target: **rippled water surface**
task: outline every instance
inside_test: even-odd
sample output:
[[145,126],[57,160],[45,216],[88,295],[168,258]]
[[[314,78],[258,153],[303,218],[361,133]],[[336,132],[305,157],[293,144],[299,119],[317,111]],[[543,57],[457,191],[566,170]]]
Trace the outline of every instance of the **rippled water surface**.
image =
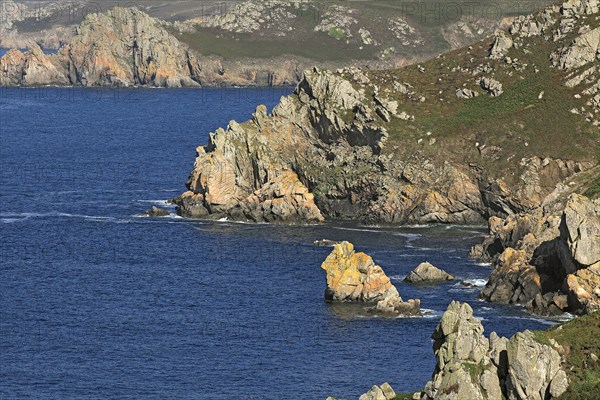
[[[372,386],[388,380],[398,391],[416,390],[427,381],[434,367],[430,336],[442,312],[453,299],[470,302],[487,329],[507,336],[526,328],[544,328],[553,322],[531,318],[517,308],[477,302],[477,290],[453,282],[431,287],[415,287],[402,283],[403,276],[425,259],[474,284],[483,284],[491,269],[466,258],[469,247],[481,240],[484,230],[476,227],[362,227],[357,224],[329,223],[318,226],[279,226],[185,220],[174,216],[156,220],[137,216],[153,204],[160,204],[182,192],[198,146],[207,142],[207,133],[233,119],[244,120],[260,102],[272,107],[290,89],[204,90],[94,90],[41,88],[0,90],[0,158],[1,162],[0,203],[0,399],[323,399],[328,395],[354,398]],[[324,303],[325,274],[319,266],[331,249],[314,247],[311,242],[322,238],[353,241],[358,249],[369,253],[393,279],[403,298],[420,298],[427,315],[423,318],[365,318],[355,307]]]

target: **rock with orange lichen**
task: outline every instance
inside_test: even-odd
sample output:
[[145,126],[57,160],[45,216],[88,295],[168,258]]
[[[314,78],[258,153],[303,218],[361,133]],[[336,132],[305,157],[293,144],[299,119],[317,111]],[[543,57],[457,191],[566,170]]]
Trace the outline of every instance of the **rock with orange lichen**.
[[21,85],[25,86],[48,85],[61,85],[68,84],[69,80],[65,74],[60,62],[56,57],[50,55],[46,55],[36,43],[30,50],[24,53],[16,49],[12,49],[5,54],[0,60],[0,85],[5,86]]
[[314,202],[314,196],[299,180],[297,174],[286,170],[283,174],[273,179],[228,211],[228,215],[233,219],[245,219],[257,222],[321,222],[325,220]]
[[541,279],[539,274],[534,267],[528,263],[528,254],[522,250],[518,250],[508,247],[500,256],[496,267],[492,273],[486,286],[481,292],[481,296],[490,301],[500,303],[525,303],[534,298],[537,294],[541,292]]
[[17,49],[10,49],[0,60],[0,85],[7,86],[17,85],[21,83],[23,72],[23,68],[25,64],[25,55]]
[[600,262],[586,268],[578,271],[574,274],[568,275],[565,284],[569,302],[572,306],[575,312],[582,314],[589,313],[600,310]]
[[182,86],[199,86],[194,79],[192,70],[198,63],[185,46],[162,26],[160,21],[134,8],[116,7],[104,13],[88,14],[85,19],[77,28],[76,34],[69,45],[61,51],[61,55],[69,65],[69,73],[71,81],[86,85],[146,85],[175,87]]
[[325,299],[332,301],[340,301],[376,303],[375,311],[382,313],[409,315],[420,315],[420,300],[410,300],[404,303],[397,290],[380,266],[376,265],[371,257],[361,252],[355,252],[353,244],[345,241],[334,245],[334,249],[320,266],[327,272],[327,287],[325,293]]

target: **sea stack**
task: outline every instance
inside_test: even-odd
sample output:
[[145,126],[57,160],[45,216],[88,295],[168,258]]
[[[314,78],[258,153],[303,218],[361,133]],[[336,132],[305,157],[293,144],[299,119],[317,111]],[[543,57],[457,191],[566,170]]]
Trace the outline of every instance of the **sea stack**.
[[395,287],[380,266],[376,265],[371,257],[364,253],[355,251],[352,243],[343,242],[335,244],[333,250],[320,266],[327,272],[327,287],[325,293],[325,298],[330,301],[376,303],[374,311],[385,314],[406,315],[420,315],[420,300],[411,300],[404,302]]

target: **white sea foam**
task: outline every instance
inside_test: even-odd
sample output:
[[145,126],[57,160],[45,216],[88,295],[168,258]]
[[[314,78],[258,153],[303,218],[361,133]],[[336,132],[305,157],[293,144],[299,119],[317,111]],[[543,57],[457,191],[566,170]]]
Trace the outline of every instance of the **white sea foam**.
[[152,204],[166,206],[170,206],[169,200],[160,199],[156,200],[152,200],[137,200],[137,202],[143,203],[147,203]]
[[485,279],[480,279],[477,278],[473,279],[467,279],[463,280],[455,286],[472,287],[485,287],[488,281]]
[[334,229],[352,231],[362,232],[366,232],[383,233],[387,231],[381,230],[372,229],[362,228],[353,228],[341,227],[337,227],[333,226],[332,228]]
[[408,225],[402,225],[402,228],[405,229],[423,229],[432,228],[438,225],[434,224],[410,224]]
[[421,308],[421,311],[423,318],[439,318],[442,316],[443,312],[434,310],[433,309]]
[[104,221],[112,221],[117,220],[113,217],[103,216],[99,216],[80,214],[75,214],[60,212],[38,213],[28,212],[23,213],[8,213],[0,214],[0,218],[5,219],[18,219],[23,220],[33,218],[80,218],[89,220]]
[[508,316],[504,318],[510,319],[521,320],[534,321],[547,325],[556,325],[559,321],[560,320],[554,319],[545,319],[540,317],[528,316]]
[[395,236],[399,236],[404,237],[408,239],[416,239],[422,237],[422,234],[414,233],[395,232],[392,234]]
[[1,218],[0,220],[2,223],[9,224],[21,222],[26,220],[29,218]]

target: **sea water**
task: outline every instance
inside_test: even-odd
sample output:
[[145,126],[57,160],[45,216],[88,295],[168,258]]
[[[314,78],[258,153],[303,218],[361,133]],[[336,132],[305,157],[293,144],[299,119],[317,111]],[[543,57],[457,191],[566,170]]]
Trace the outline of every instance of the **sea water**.
[[[166,201],[185,191],[185,181],[193,165],[196,147],[207,143],[208,133],[232,120],[246,120],[259,103],[271,108],[292,89],[125,89],[37,88],[29,89],[0,89],[0,399],[323,399],[329,395],[352,398],[387,380],[398,391],[418,390],[429,380],[434,367],[431,334],[450,300],[468,301],[488,332],[509,336],[520,330],[545,328],[555,322],[528,316],[520,307],[494,305],[477,300],[479,287],[485,283],[491,268],[466,258],[470,246],[481,241],[485,231],[482,227],[439,226],[381,227],[329,222],[314,226],[288,226],[188,220],[177,217]],[[425,317],[383,319],[364,315],[360,307],[324,302],[325,272],[319,267],[331,249],[312,245],[318,239],[347,240],[372,256],[391,278],[404,299],[420,298]],[[402,281],[409,271],[425,260],[457,276],[459,280],[434,286],[410,286]],[[154,204],[171,210],[170,217],[155,219],[139,216]],[[474,287],[459,284],[467,279]]]

